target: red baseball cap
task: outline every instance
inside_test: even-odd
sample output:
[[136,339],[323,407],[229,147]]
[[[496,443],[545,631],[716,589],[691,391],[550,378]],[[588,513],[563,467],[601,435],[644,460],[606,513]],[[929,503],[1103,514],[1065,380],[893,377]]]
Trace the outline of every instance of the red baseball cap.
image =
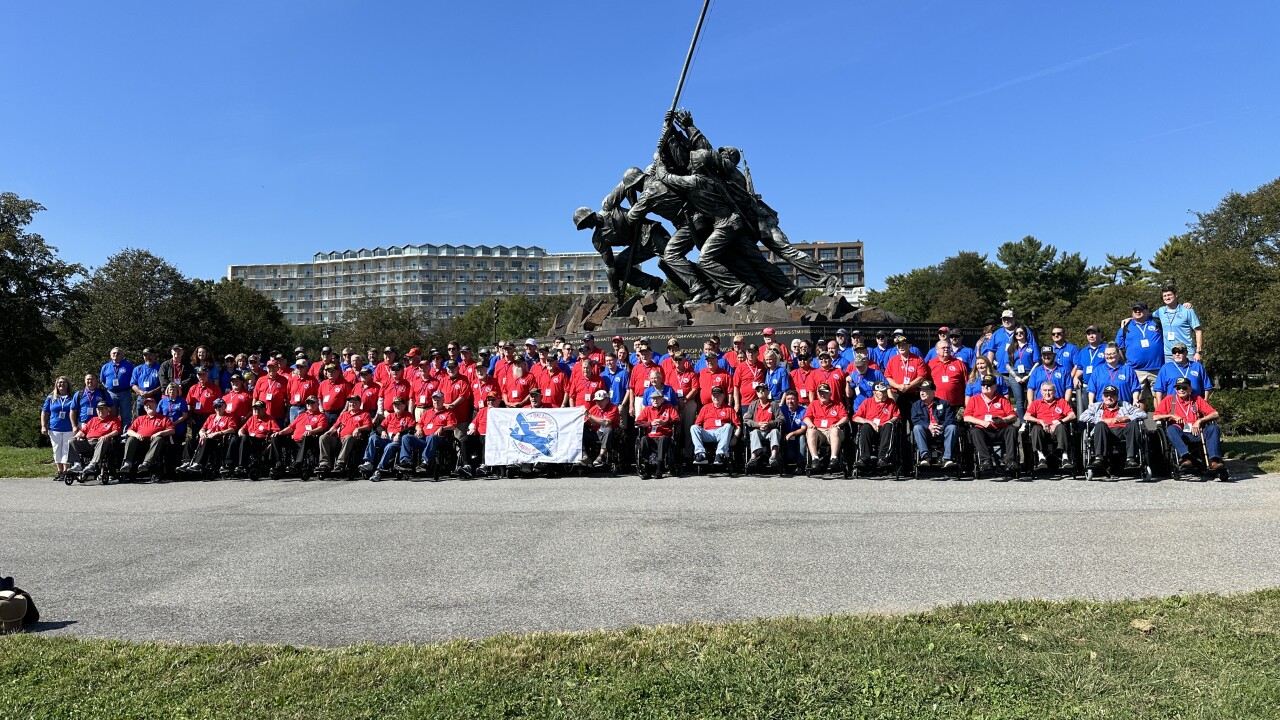
[[776,333],[772,327],[767,327],[763,329],[762,334],[767,336],[768,335],[772,335]]
[[937,331],[937,332],[941,333],[942,332],[950,332],[950,328],[949,327],[944,325],[945,326],[940,326]]
[[406,353],[406,357],[421,357],[421,352],[419,348],[413,347]]

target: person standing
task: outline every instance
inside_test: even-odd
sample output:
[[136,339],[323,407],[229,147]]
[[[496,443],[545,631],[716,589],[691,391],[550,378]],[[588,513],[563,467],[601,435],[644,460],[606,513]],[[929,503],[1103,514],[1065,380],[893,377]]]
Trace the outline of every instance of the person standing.
[[[109,397],[99,384],[97,376],[91,373],[86,373],[82,390],[76,392],[72,398],[73,403],[72,424],[74,430],[79,431],[80,426],[96,416],[96,408],[101,401],[111,404]],[[118,417],[113,413],[113,417]]]
[[143,362],[134,367],[129,382],[135,398],[134,403],[135,415],[141,415],[143,411],[142,406],[145,397],[151,397],[158,400],[164,391],[164,387],[160,384],[159,375],[160,366],[155,350],[147,346],[143,351]]
[[193,367],[185,361],[185,351],[183,347],[175,344],[171,348],[171,358],[163,362],[160,367],[160,377],[159,382],[161,387],[167,387],[169,383],[175,382],[179,383],[181,395],[185,397],[189,389],[196,383],[196,379]]
[[1172,286],[1165,286],[1162,291],[1163,305],[1155,311],[1154,316],[1160,323],[1163,333],[1164,363],[1174,362],[1173,348],[1180,343],[1189,349],[1195,348],[1190,360],[1197,363],[1202,363],[1203,343],[1203,333],[1199,319],[1194,310],[1188,304],[1179,304],[1176,289]]
[[55,381],[52,392],[44,399],[40,415],[41,433],[49,437],[52,446],[54,462],[60,475],[69,469],[70,445],[74,430],[71,416],[75,411],[72,388],[68,378],[60,375]]
[[1132,317],[1123,319],[1116,335],[1115,342],[1126,362],[1137,371],[1137,378],[1143,394],[1148,393],[1164,361],[1165,354],[1160,324],[1150,315],[1147,303],[1139,300],[1132,305]]
[[113,347],[110,352],[110,360],[102,366],[99,376],[100,383],[107,393],[121,419],[123,424],[128,424],[132,416],[132,398],[130,390],[130,383],[133,371],[133,366],[125,357],[122,349],[118,347]]

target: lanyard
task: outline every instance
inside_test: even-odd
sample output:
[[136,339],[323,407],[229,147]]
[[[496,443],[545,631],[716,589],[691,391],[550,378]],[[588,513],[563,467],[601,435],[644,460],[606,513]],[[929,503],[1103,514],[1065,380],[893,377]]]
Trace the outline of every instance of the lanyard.
[[1173,364],[1176,372],[1178,372],[1182,378],[1188,378],[1190,371],[1190,363],[1186,364],[1185,369],[1174,362]]
[[1147,339],[1148,332],[1148,325],[1151,321],[1149,320],[1143,323],[1135,323],[1141,334],[1144,340]]
[[1184,405],[1180,400],[1175,399],[1175,415],[1178,415],[1177,409],[1182,411],[1181,417],[1189,421],[1194,422],[1197,415],[1197,405],[1194,399],[1188,402]]
[[1096,365],[1096,358],[1099,352],[1103,350],[1104,347],[1100,346],[1096,348],[1087,348],[1090,352],[1089,358],[1090,360],[1090,365]]

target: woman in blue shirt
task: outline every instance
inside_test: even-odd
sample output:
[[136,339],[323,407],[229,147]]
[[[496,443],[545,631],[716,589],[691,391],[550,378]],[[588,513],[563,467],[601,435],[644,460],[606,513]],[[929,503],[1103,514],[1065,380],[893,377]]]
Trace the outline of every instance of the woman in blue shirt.
[[1037,348],[1032,344],[1029,330],[1024,326],[1018,325],[1013,333],[1013,337],[1006,348],[1007,362],[1007,370],[1006,379],[1014,401],[1018,418],[1022,417],[1027,403],[1024,396],[1030,374],[1037,361]]
[[1008,387],[1003,377],[995,372],[994,364],[983,355],[978,355],[975,359],[973,368],[970,373],[965,392],[966,398],[981,393],[981,381],[984,376],[992,376],[996,378],[996,388],[998,395],[1008,396]]
[[41,433],[48,436],[52,445],[54,460],[59,474],[66,472],[68,466],[70,443],[73,432],[72,414],[76,412],[71,383],[67,377],[59,376],[55,381],[53,390],[44,400],[41,411]]

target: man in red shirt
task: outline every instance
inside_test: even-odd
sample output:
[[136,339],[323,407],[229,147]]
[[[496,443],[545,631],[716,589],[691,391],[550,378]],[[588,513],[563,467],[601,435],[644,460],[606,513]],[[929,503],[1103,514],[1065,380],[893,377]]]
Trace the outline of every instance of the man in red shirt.
[[336,363],[331,363],[323,369],[324,380],[320,382],[317,391],[321,404],[321,409],[332,424],[344,410],[347,396],[351,391],[351,387],[341,373],[340,368]]
[[353,387],[352,394],[359,398],[361,409],[369,415],[376,425],[382,391],[381,387],[374,381],[372,369],[365,367],[359,371],[359,384]]
[[[694,463],[702,465],[708,464],[705,443],[714,441],[717,445],[713,464],[722,465],[727,464],[730,447],[739,435],[739,413],[727,404],[726,392],[718,388],[713,388],[711,395],[712,403],[700,409],[695,423],[690,429],[694,453]],[[740,372],[745,365],[739,365]]]
[[605,384],[599,373],[599,363],[591,356],[584,356],[580,363],[582,370],[578,377],[572,380],[570,390],[570,405],[577,407],[590,407],[597,390],[604,388]]
[[[163,454],[168,445],[168,438],[176,433],[172,423],[167,417],[156,412],[157,404],[155,398],[145,398],[144,403],[145,415],[134,419],[127,430],[124,451],[124,460],[120,468],[120,474],[129,478],[134,471],[138,456],[144,454],[143,460],[137,469],[150,476],[148,482],[164,481],[162,476]],[[207,381],[207,370],[202,377]]]
[[[379,416],[385,416],[395,411],[394,402],[396,398],[404,398],[408,402],[412,389],[410,385],[403,377],[403,368],[400,363],[396,362],[388,366],[385,383],[381,383],[381,392],[379,402],[380,409]],[[375,370],[375,381],[378,375]]]
[[[812,365],[807,351],[797,356],[797,367],[790,371],[790,375],[792,386],[796,391],[799,404],[807,406],[813,398],[811,388],[817,382],[811,379],[815,369]],[[805,345],[801,344],[802,352]]]
[[470,479],[476,472],[475,468],[479,466],[481,475],[489,475],[489,470],[483,463],[484,454],[485,436],[487,432],[487,417],[491,408],[497,407],[500,400],[498,392],[494,391],[483,398],[474,418],[461,436],[461,447],[462,463],[459,469],[459,476],[463,479]]
[[969,432],[977,454],[980,469],[987,472],[995,467],[991,447],[993,442],[998,442],[1004,450],[1006,466],[1012,461],[1016,448],[1016,429],[1013,424],[1017,418],[1013,403],[1006,397],[998,394],[995,376],[984,376],[981,382],[981,392],[968,398],[962,418],[969,426]]
[[949,342],[942,340],[936,344],[936,356],[927,362],[928,373],[935,387],[936,396],[942,399],[954,408],[962,407],[965,403],[965,391],[968,373],[968,367],[964,362],[954,356]]
[[403,435],[401,439],[400,456],[397,465],[399,469],[409,471],[414,469],[412,455],[416,450],[421,453],[417,471],[423,473],[428,472],[440,442],[452,438],[458,423],[452,411],[445,407],[443,392],[437,390],[432,396],[432,406],[424,411],[418,419],[414,433]]
[[278,425],[282,426],[287,423],[288,415],[287,395],[288,381],[279,371],[279,363],[273,359],[267,362],[267,375],[260,378],[255,382],[253,396],[254,400],[263,402],[268,415],[275,420]]
[[1051,382],[1046,381],[1041,385],[1039,398],[1032,401],[1027,407],[1024,419],[1030,426],[1030,435],[1032,446],[1037,455],[1037,469],[1044,470],[1049,467],[1046,452],[1049,437],[1053,438],[1055,446],[1050,452],[1056,449],[1063,470],[1070,470],[1073,466],[1069,429],[1076,416],[1069,403],[1063,398],[1057,396],[1056,386]]
[[470,380],[464,375],[458,362],[453,360],[447,360],[445,364],[446,375],[440,380],[439,390],[443,395],[445,409],[449,410],[461,427],[469,422],[473,412],[473,398]]
[[[80,480],[82,483],[85,478],[98,475],[101,467],[115,449],[122,432],[121,421],[112,404],[104,400],[97,403],[95,416],[79,427],[75,434],[71,443],[71,459],[73,463],[69,472],[82,473]],[[87,456],[91,461],[81,469],[81,463]]]
[[393,411],[383,416],[380,429],[371,434],[365,451],[364,462],[359,469],[363,472],[371,473],[370,480],[379,482],[382,478],[380,472],[389,469],[393,459],[400,451],[402,437],[412,433],[415,428],[414,416],[408,409],[407,399],[402,396],[392,399]]
[[539,361],[530,371],[530,375],[539,389],[544,405],[554,408],[567,406],[568,382],[568,377],[561,369],[546,347],[538,348]]
[[700,406],[711,405],[711,394],[713,389],[717,387],[728,392],[734,382],[729,371],[719,366],[714,356],[709,356],[705,367],[699,372],[699,394],[698,398]]
[[[861,404],[850,421],[858,427],[857,441],[862,464],[866,466],[877,465],[882,468],[892,466],[896,437],[896,432],[901,416],[899,407],[889,396],[889,387],[884,383],[877,383],[873,388],[873,395]],[[876,439],[874,453],[872,438]]]
[[249,468],[251,458],[260,457],[270,446],[270,438],[280,430],[280,426],[268,412],[267,404],[262,400],[255,400],[252,405],[253,414],[241,425],[238,433],[227,450],[227,463],[230,467],[223,475],[227,476],[239,469]]
[[766,369],[758,357],[757,348],[752,344],[742,353],[739,364],[734,366],[733,375],[732,406],[736,411],[753,401],[755,394],[755,387],[758,383],[765,382]]
[[[313,395],[304,400],[304,409],[290,424],[273,435],[272,446],[277,462],[271,473],[272,479],[279,479],[283,472],[295,472],[301,469],[308,452],[318,456],[319,448],[319,438],[327,429],[329,425],[328,419],[320,410],[318,398]],[[286,458],[292,452],[294,456],[293,463],[286,468]]]
[[847,373],[834,365],[834,358],[827,352],[823,351],[818,354],[819,367],[810,373],[808,378],[809,384],[809,394],[811,402],[817,395],[817,388],[821,385],[828,385],[832,400],[844,405]]
[[[678,411],[665,401],[665,396],[661,393],[654,393],[651,405],[642,408],[636,419],[636,426],[640,431],[637,461],[640,477],[644,480],[654,476],[661,477],[664,461],[669,455],[669,446],[675,428],[680,422]],[[718,396],[725,396],[722,389]]]
[[[793,358],[789,349],[784,345],[779,343],[776,338],[775,328],[767,327],[762,330],[763,344],[757,349],[756,356],[757,361],[763,362],[765,356],[769,350],[774,350],[779,353],[781,364],[789,364]],[[748,403],[754,401],[754,397],[748,399]]]
[[227,401],[223,398],[217,398],[213,403],[215,414],[207,420],[194,437],[198,444],[196,449],[189,462],[176,468],[178,472],[188,474],[199,474],[204,472],[209,463],[225,468],[226,449],[238,430],[239,424],[236,418],[227,411]]
[[[804,419],[806,427],[806,440],[809,452],[810,469],[814,472],[820,472],[825,469],[827,463],[818,461],[820,445],[824,443],[830,447],[830,455],[835,469],[839,470],[843,469],[841,450],[843,428],[850,423],[844,404],[836,396],[831,386],[826,383],[820,383],[813,387],[815,398],[807,407]],[[825,360],[830,364],[829,354]]]
[[497,396],[500,400],[501,390],[498,380],[489,373],[487,361],[483,359],[474,366],[474,376],[471,383],[473,406],[477,408],[483,407],[487,398],[491,395]]
[[222,398],[226,404],[226,413],[236,419],[237,427],[247,419],[252,413],[252,396],[246,389],[246,381],[241,373],[233,373],[230,380],[231,388]]
[[1155,421],[1168,420],[1165,431],[1172,445],[1178,453],[1182,467],[1190,471],[1196,464],[1190,453],[1189,444],[1199,442],[1203,443],[1205,453],[1208,457],[1210,470],[1220,471],[1224,468],[1220,447],[1220,428],[1214,421],[1219,417],[1219,413],[1202,397],[1194,395],[1190,378],[1179,378],[1175,383],[1175,394],[1163,396],[1155,411],[1154,416]]
[[[185,447],[185,459],[190,460],[197,448],[199,431],[206,420],[214,414],[213,402],[222,396],[220,385],[210,380],[210,372],[206,366],[197,366],[195,370],[198,381],[188,391],[185,399],[189,408],[188,425],[189,430]],[[173,442],[181,442],[182,438],[175,437]]]
[[633,414],[637,416],[643,408],[643,398],[646,390],[651,384],[652,371],[656,369],[661,372],[661,365],[654,361],[652,352],[649,346],[641,343],[637,345],[639,359],[635,367],[630,370],[630,400],[633,405]]
[[778,403],[771,399],[768,384],[762,383],[755,388],[755,399],[743,410],[742,421],[748,435],[751,455],[744,468],[745,472],[754,472],[768,455],[768,466],[774,470],[781,466],[780,450],[783,419]]
[[526,362],[524,356],[516,355],[511,360],[508,374],[498,379],[505,407],[528,407],[530,390],[537,387],[536,383],[526,371]]
[[1095,470],[1105,469],[1110,448],[1122,440],[1126,448],[1126,469],[1137,469],[1140,465],[1138,445],[1141,439],[1141,422],[1147,415],[1138,404],[1120,401],[1119,390],[1116,385],[1106,385],[1102,392],[1102,400],[1092,404],[1080,416],[1081,422],[1092,428],[1093,452],[1090,467]]
[[[374,381],[381,386],[387,385],[390,381],[393,374],[392,365],[398,364],[396,360],[397,354],[393,347],[388,346],[383,349],[383,360],[376,365],[374,369]],[[370,357],[370,363],[374,361],[374,357]],[[370,349],[371,354],[374,351]]]
[[[365,444],[373,425],[371,416],[362,409],[360,398],[356,395],[350,395],[345,400],[345,408],[332,425],[320,438],[320,461],[317,469],[322,472],[328,472],[332,466],[333,471],[340,474],[345,472],[354,452],[358,452]],[[337,457],[336,463],[332,462],[336,450]]]
[[882,373],[901,414],[909,414],[912,406],[919,396],[919,387],[929,376],[929,371],[922,357],[914,351],[907,337],[901,334],[894,334],[895,351],[885,357],[885,366]]
[[308,372],[309,364],[305,359],[300,359],[295,363],[293,372],[288,379],[289,410],[291,422],[299,414],[305,411],[305,402],[308,397],[315,396],[318,390],[318,382],[312,378]]
[[[610,401],[608,391],[599,388],[593,395],[594,402],[585,408],[584,449],[581,464],[591,463],[592,467],[601,467],[606,464],[608,451],[614,430],[619,427],[621,418],[619,408]],[[597,447],[598,451],[593,462],[589,456]],[[590,444],[594,437],[595,445]]]

